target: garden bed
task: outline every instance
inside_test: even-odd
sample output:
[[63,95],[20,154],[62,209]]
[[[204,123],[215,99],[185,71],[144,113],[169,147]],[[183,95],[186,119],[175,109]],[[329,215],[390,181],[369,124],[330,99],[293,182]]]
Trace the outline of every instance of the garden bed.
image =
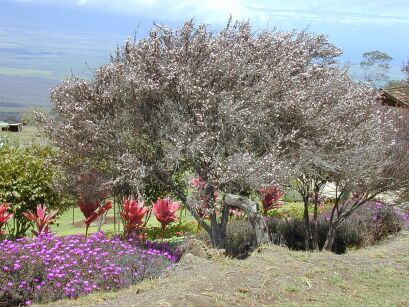
[[19,239],[15,241],[3,240],[0,244],[0,304],[11,305],[29,305],[33,302],[44,303],[66,298],[76,298],[97,291],[110,291],[130,286],[146,278],[156,277],[171,269],[180,258],[181,254],[177,248],[173,248],[167,243],[142,242],[132,239],[123,239],[117,236],[109,237],[100,232],[87,237],[79,235],[60,237],[49,235],[31,239]]

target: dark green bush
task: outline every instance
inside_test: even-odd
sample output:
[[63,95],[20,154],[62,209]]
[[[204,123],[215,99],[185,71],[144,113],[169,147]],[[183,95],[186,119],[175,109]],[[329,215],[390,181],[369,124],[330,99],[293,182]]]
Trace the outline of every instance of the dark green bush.
[[[390,235],[396,233],[402,229],[403,225],[401,216],[397,212],[392,206],[384,205],[379,205],[368,204],[368,207],[363,207],[358,210],[338,228],[333,246],[332,251],[339,254],[346,252],[349,247],[358,248],[364,246],[375,244]],[[298,218],[287,218],[265,217],[271,236],[272,240],[274,244],[287,246],[290,250],[304,250],[304,240],[305,236],[303,220]],[[251,226],[247,220],[233,220],[227,225],[226,244],[225,248],[228,255],[239,258],[245,258],[256,246],[255,234]],[[329,228],[329,224],[325,216],[320,216],[318,224],[319,247],[322,248],[326,239],[327,233]],[[202,239],[206,239],[202,233]]]
[[226,243],[225,248],[228,255],[239,258],[246,258],[251,251],[255,249],[256,243],[256,239],[254,231],[249,222],[245,220],[232,220],[228,225],[226,232]]
[[[293,250],[305,250],[304,245],[305,233],[303,220],[299,219],[284,219],[268,218],[266,222],[271,233],[272,237],[273,243],[279,245],[284,245]],[[348,246],[360,246],[364,239],[364,232],[360,229],[358,225],[345,222],[337,231],[332,251],[336,253],[344,253]],[[324,244],[329,227],[329,223],[321,219],[318,224],[319,247],[322,248]]]

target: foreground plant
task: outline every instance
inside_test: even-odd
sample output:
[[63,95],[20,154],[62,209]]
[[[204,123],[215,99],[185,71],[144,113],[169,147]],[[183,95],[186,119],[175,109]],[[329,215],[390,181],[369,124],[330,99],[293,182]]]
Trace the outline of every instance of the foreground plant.
[[181,255],[180,250],[165,243],[160,244],[148,242],[142,243],[134,238],[108,237],[101,233],[96,233],[87,237],[80,235],[60,237],[49,235],[42,235],[37,238],[12,241],[7,240],[0,242],[0,301],[7,306],[15,306],[22,305],[29,301],[36,303],[45,303],[65,298],[74,298],[101,290],[110,291],[130,286],[144,279],[159,276],[163,272],[172,268],[173,264],[178,261]]
[[124,203],[123,210],[120,214],[124,221],[124,225],[125,231],[128,236],[134,231],[138,229],[143,224],[142,220],[149,208],[145,207],[143,202],[139,202],[134,199],[125,199]]
[[49,225],[53,223],[56,219],[56,216],[58,212],[58,210],[54,210],[47,214],[46,213],[46,209],[47,209],[46,205],[44,205],[38,204],[36,210],[36,214],[35,214],[30,210],[22,214],[29,220],[34,221],[37,228],[37,231],[33,230],[32,231],[34,235],[38,237],[39,236],[43,234],[48,234],[49,232]]
[[101,216],[112,208],[112,202],[107,202],[102,206],[100,206],[99,202],[95,201],[88,201],[90,202],[84,201],[79,201],[78,205],[85,218],[84,222],[86,226],[86,230],[85,235],[87,236],[90,225],[99,217]]
[[9,219],[13,217],[13,214],[9,212],[8,213],[9,205],[10,204],[4,203],[0,205],[0,236],[4,234],[4,232],[2,229],[2,227],[6,224]]
[[177,221],[176,212],[179,208],[179,204],[172,202],[169,198],[165,199],[161,199],[159,198],[153,205],[153,209],[152,209],[157,220],[161,223],[162,229],[162,233],[164,233],[166,227],[169,223]]
[[55,184],[61,176],[61,172],[54,159],[55,153],[52,146],[39,146],[34,145],[22,147],[5,145],[0,148],[0,203],[9,203],[9,211],[13,212],[13,227],[8,227],[9,235],[13,237],[24,237],[33,224],[22,214],[30,210],[34,213],[38,204],[46,203],[50,209],[59,209],[71,207],[72,203],[71,198],[57,189]]

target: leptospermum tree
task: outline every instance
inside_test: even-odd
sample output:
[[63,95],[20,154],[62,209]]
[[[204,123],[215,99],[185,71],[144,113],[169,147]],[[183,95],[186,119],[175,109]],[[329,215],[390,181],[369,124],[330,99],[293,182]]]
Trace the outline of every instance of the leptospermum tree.
[[[110,184],[120,186],[140,187],[143,178],[153,178],[172,191],[210,235],[213,245],[220,248],[224,246],[229,205],[245,209],[256,232],[258,243],[269,242],[267,227],[256,209],[256,204],[246,198],[228,194],[243,187],[257,189],[263,186],[279,185],[285,182],[290,174],[292,165],[286,166],[284,157],[289,154],[287,145],[296,143],[299,133],[297,122],[306,111],[301,111],[300,103],[307,99],[312,103],[309,88],[323,97],[312,108],[325,111],[325,94],[333,82],[340,84],[332,64],[340,51],[328,42],[325,36],[305,32],[253,31],[248,22],[228,23],[226,27],[216,33],[204,25],[195,25],[193,21],[188,21],[179,30],[172,30],[164,26],[155,26],[147,38],[136,42],[127,41],[110,62],[98,69],[91,81],[75,78],[67,79],[51,92],[55,116],[39,118],[47,135],[60,150],[61,160],[68,172],[79,165],[92,165],[110,174]],[[174,178],[188,169],[204,181],[199,197],[188,198],[185,190],[175,184]],[[214,197],[215,191],[222,193],[218,202]],[[200,213],[203,209],[207,210],[206,219]],[[327,83],[323,81],[333,75]]]
[[[305,248],[318,250],[318,209],[324,187],[334,186],[335,202],[330,220],[330,227],[324,249],[331,249],[336,230],[356,209],[383,192],[397,190],[405,183],[396,179],[401,170],[397,166],[396,155],[391,154],[396,147],[396,131],[393,117],[390,111],[377,104],[377,92],[364,84],[353,81],[346,72],[338,69],[328,69],[320,71],[317,76],[310,78],[305,86],[300,86],[300,95],[293,99],[298,106],[294,122],[288,120],[284,122],[288,131],[295,131],[292,140],[282,145],[288,153],[285,157],[292,169],[296,182],[296,186],[304,201]],[[314,206],[312,226],[309,216],[309,204]]]

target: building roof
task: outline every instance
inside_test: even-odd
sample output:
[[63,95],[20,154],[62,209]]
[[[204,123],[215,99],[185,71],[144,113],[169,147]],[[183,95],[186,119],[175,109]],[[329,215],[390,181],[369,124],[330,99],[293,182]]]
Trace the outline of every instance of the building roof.
[[[384,95],[386,99],[385,104],[392,104],[398,106],[405,107],[409,107],[409,84],[405,85],[387,88],[382,90]],[[393,103],[388,103],[388,101],[392,102]]]

